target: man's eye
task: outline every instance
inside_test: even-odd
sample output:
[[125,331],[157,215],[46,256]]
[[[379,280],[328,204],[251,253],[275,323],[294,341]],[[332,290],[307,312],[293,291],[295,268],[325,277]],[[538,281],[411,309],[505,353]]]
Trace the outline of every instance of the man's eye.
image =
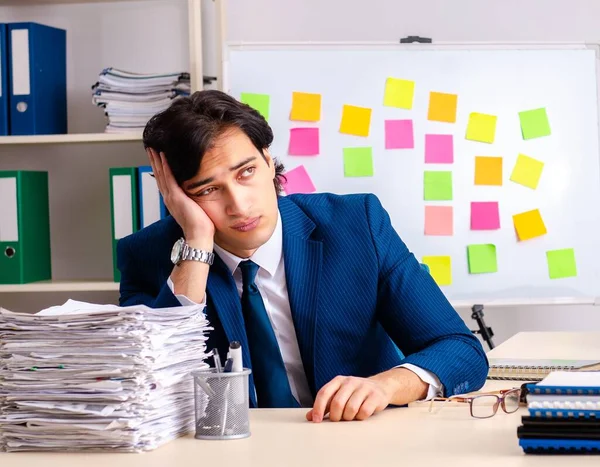
[[248,177],[254,173],[255,171],[255,167],[249,167],[243,171],[241,175],[241,177]]
[[213,187],[210,187],[203,191],[202,191],[196,195],[199,196],[205,196],[211,193],[217,189]]

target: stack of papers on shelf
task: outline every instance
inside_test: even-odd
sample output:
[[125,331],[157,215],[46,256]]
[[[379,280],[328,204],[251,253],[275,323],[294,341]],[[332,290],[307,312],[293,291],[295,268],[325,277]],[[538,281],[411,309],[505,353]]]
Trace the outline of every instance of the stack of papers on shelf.
[[105,132],[117,133],[124,132],[141,131],[152,116],[169,107],[173,100],[179,96],[186,96],[190,94],[191,86],[189,73],[149,74],[139,74],[113,68],[107,68],[100,74],[98,82],[92,88],[94,92],[93,103],[105,109],[105,114],[109,120]]
[[[36,314],[14,313],[0,308],[0,451],[39,451],[112,450],[135,452],[151,450],[194,429],[194,397],[192,371],[205,369],[207,331],[211,330],[205,317],[202,305],[160,309],[152,309],[145,306],[118,307],[111,305],[95,305],[69,300],[65,305],[48,309]],[[200,401],[198,410],[203,411],[207,401]]]

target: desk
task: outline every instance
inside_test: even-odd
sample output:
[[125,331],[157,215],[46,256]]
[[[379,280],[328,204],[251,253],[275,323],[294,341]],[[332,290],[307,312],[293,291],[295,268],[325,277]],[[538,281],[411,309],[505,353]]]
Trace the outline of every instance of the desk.
[[519,332],[487,353],[489,359],[555,359],[578,360],[600,360],[600,332]]
[[425,467],[434,465],[446,467],[491,467],[568,466],[576,462],[577,467],[598,466],[599,458],[592,456],[547,456],[525,455],[518,445],[516,430],[523,412],[512,414],[498,413],[494,418],[479,420],[471,418],[466,407],[447,407],[436,414],[430,414],[425,406],[388,409],[363,422],[349,422],[312,424],[304,420],[305,409],[251,409],[251,437],[243,440],[219,441],[196,440],[191,436],[178,439],[152,452],[141,454],[74,454],[0,453],[0,466],[5,467],[155,467],[258,466],[262,467],[329,466],[386,466]]
[[[467,406],[446,407],[437,414],[428,413],[428,405],[416,403],[407,408],[388,409],[365,421],[312,424],[305,420],[306,409],[273,410],[255,409],[250,411],[252,437],[242,440],[220,441],[195,440],[192,435],[173,441],[154,451],[142,454],[82,454],[0,453],[0,467],[183,467],[258,466],[262,467],[329,466],[386,466],[425,467],[433,465],[448,467],[538,467],[568,466],[576,463],[577,467],[598,466],[600,458],[596,456],[549,456],[525,455],[519,446],[516,431],[525,409],[513,414],[506,414],[501,411],[493,418],[480,420],[471,418]],[[492,350],[500,358],[519,358],[528,346],[529,339],[521,334]],[[483,390],[492,390],[519,386],[519,382],[503,381],[488,381]],[[568,333],[566,341],[581,342],[581,336]],[[538,341],[561,341],[553,332],[549,339],[538,336]]]

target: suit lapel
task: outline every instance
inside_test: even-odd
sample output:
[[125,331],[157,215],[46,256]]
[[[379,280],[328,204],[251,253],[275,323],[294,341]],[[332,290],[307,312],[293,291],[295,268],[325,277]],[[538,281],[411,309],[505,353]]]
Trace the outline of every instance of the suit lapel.
[[313,397],[316,395],[315,384],[315,354],[317,315],[320,279],[323,255],[323,246],[321,241],[311,239],[310,235],[315,230],[315,225],[294,202],[286,198],[280,198],[279,205],[283,231],[283,249],[286,278],[289,300],[294,324],[304,368]]
[[[219,257],[215,254],[215,260],[208,277],[207,282],[207,292],[208,298],[219,318],[229,342],[234,341],[239,341],[242,347],[243,361],[244,368],[251,368],[251,363],[240,300],[235,282],[231,273],[227,267]],[[249,381],[250,398],[253,407],[256,407],[256,400],[253,379],[251,373]]]

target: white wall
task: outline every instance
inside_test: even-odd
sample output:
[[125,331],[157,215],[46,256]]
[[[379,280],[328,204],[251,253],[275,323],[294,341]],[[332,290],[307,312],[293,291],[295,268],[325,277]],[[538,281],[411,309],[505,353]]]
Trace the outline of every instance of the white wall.
[[538,40],[549,41],[600,40],[600,2],[596,0],[303,0],[299,1],[281,0],[227,0],[228,39],[250,41],[281,41],[314,40],[347,41],[353,40],[376,41],[394,41],[401,37],[409,35],[422,35],[440,41],[489,41],[502,40],[523,41]]
[[[401,37],[416,35],[432,38],[436,41],[600,41],[600,0],[309,0],[293,1],[271,0],[227,0],[227,40],[234,41],[396,41]],[[588,306],[568,307],[558,307],[498,308],[485,311],[485,321],[495,332],[495,345],[500,343],[519,331],[548,330],[583,330],[600,329],[600,308]],[[470,310],[458,310],[471,329],[477,329],[476,322],[470,319]]]

